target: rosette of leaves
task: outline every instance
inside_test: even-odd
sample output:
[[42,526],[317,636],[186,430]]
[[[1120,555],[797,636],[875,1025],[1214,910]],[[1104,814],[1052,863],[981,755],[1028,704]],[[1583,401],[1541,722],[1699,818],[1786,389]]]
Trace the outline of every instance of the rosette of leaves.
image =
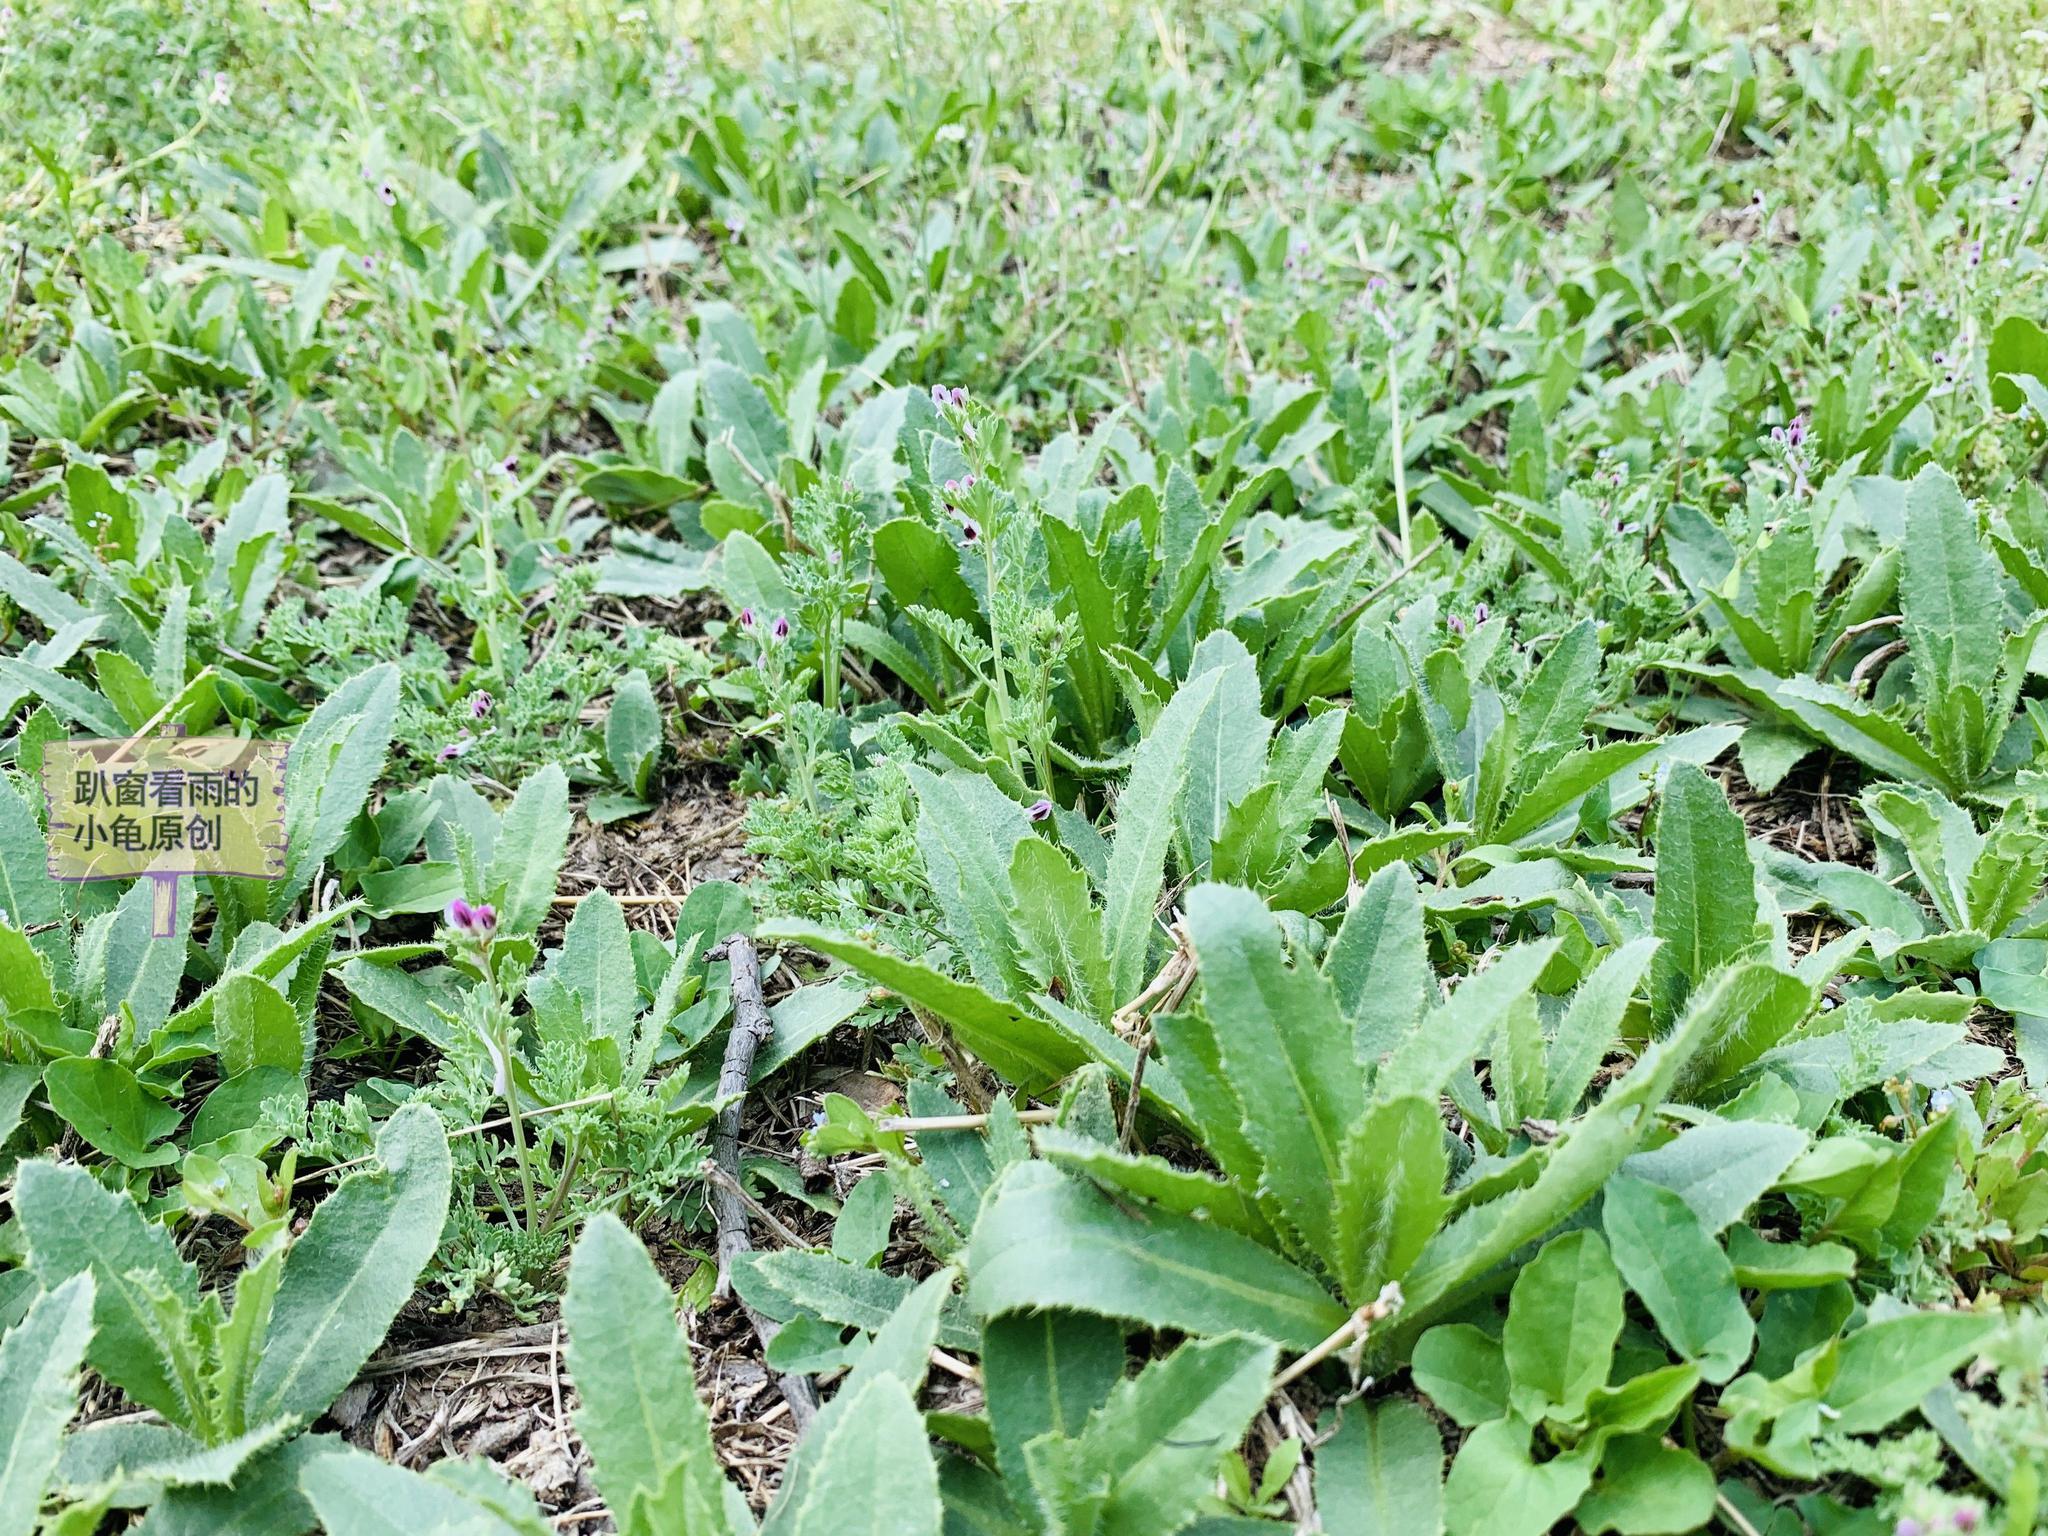
[[45,1293],[0,1353],[0,1395],[16,1383],[15,1362],[50,1332],[38,1400],[48,1404],[77,1355],[159,1422],[117,1422],[74,1432],[57,1446],[48,1406],[21,1421],[25,1460],[1,1462],[24,1496],[5,1500],[8,1520],[32,1515],[43,1488],[84,1507],[84,1530],[108,1507],[151,1507],[170,1529],[204,1529],[258,1507],[267,1510],[265,1529],[298,1532],[313,1523],[294,1486],[305,1446],[293,1439],[341,1393],[383,1338],[437,1244],[449,1202],[450,1160],[441,1123],[424,1105],[394,1114],[378,1138],[374,1165],[345,1175],[295,1238],[279,1227],[249,1256],[228,1300],[201,1285],[199,1272],[127,1196],[107,1189],[83,1168],[33,1159],[18,1170],[14,1199],[28,1246],[27,1267]]
[[[1128,1375],[1122,1331],[1099,1319],[1052,1312],[993,1324],[978,1338],[986,1387],[986,1417],[924,1414],[917,1404],[956,1276],[942,1268],[878,1319],[864,1348],[804,1437],[760,1529],[764,1536],[834,1536],[860,1524],[898,1536],[937,1536],[956,1521],[1021,1536],[1095,1529],[1172,1536],[1213,1503],[1206,1491],[1267,1396],[1276,1352],[1270,1342],[1238,1337],[1190,1342]],[[671,1292],[644,1249],[614,1217],[593,1216],[576,1247],[564,1312],[569,1367],[581,1404],[576,1423],[594,1459],[596,1482],[625,1536],[749,1536],[757,1527],[741,1493],[722,1473]],[[433,1528],[490,1536],[547,1532],[530,1499],[477,1464],[444,1464],[423,1477],[353,1451],[335,1451],[306,1465],[301,1486],[332,1536],[366,1536]],[[936,1453],[929,1437],[934,1430],[954,1442]]]

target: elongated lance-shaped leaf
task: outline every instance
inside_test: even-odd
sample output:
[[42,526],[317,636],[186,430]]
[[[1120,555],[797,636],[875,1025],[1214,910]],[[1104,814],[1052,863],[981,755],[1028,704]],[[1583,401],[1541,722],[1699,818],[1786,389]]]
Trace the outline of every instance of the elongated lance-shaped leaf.
[[338,1448],[311,1458],[300,1473],[300,1485],[327,1536],[482,1536],[524,1536],[531,1527],[513,1522],[436,1469],[426,1476],[351,1448]]
[[1981,740],[1966,738],[1953,742],[1964,759],[1950,759],[1947,724],[1952,696],[1965,689],[1981,700],[1991,695],[2000,656],[2003,627],[2003,583],[1996,559],[1980,540],[1976,516],[1949,473],[1930,464],[1914,479],[1906,495],[1904,552],[1900,576],[1900,600],[1929,734],[1947,763],[1975,766],[1985,755]]
[[1377,1102],[1355,1123],[1344,1146],[1341,1181],[1335,1192],[1332,1267],[1345,1298],[1355,1305],[1366,1305],[1389,1281],[1399,1281],[1437,1230],[1448,1204],[1444,1188],[1448,1172],[1443,1126],[1435,1100],[1418,1095]]
[[946,921],[946,928],[976,982],[996,997],[1020,995],[1015,939],[1008,914],[1012,904],[1011,863],[1013,852],[1032,834],[1023,808],[979,774],[959,770],[940,777],[912,764],[906,769],[919,804],[916,839],[933,892]]
[[1404,1284],[1408,1305],[1372,1338],[1372,1356],[1379,1361],[1404,1359],[1416,1336],[1452,1306],[1493,1268],[1561,1223],[1595,1194],[1647,1134],[1655,1107],[1669,1095],[1679,1076],[1709,1040],[1729,1026],[1729,1015],[1739,1004],[1741,970],[1721,973],[1694,999],[1673,1031],[1644,1051],[1630,1071],[1552,1149],[1552,1154],[1532,1184],[1468,1210],[1429,1242]]
[[285,911],[310,884],[319,865],[338,848],[383,769],[398,706],[400,674],[397,664],[386,662],[348,680],[316,708],[293,739],[287,760],[285,800],[287,852],[286,872],[270,899],[274,916]]
[[500,928],[507,933],[532,933],[549,912],[571,825],[566,774],[559,764],[549,764],[524,782],[505,811],[493,851],[487,886],[496,895]]
[[132,1200],[105,1188],[82,1167],[35,1160],[22,1164],[17,1174],[15,1205],[28,1239],[30,1268],[47,1291],[80,1272],[94,1275],[94,1337],[87,1357],[92,1366],[135,1401],[176,1421],[182,1418],[181,1398],[154,1340],[150,1277],[192,1310],[199,1304],[198,1272],[180,1257],[167,1229],[148,1221]]
[[1049,1464],[1061,1464],[1065,1484],[1081,1488],[1095,1519],[1085,1525],[1065,1518],[1056,1491],[1040,1482],[1038,1490],[1054,1517],[1054,1529],[1094,1529],[1106,1536],[1167,1536],[1190,1518],[1225,1454],[1235,1448],[1270,1391],[1277,1351],[1270,1342],[1238,1336],[1188,1342],[1118,1385],[1066,1452]]
[[1224,672],[1212,671],[1189,679],[1179,688],[1134,754],[1131,773],[1118,797],[1116,835],[1108,860],[1104,887],[1111,988],[1118,1005],[1137,997],[1147,980],[1146,965],[1156,928],[1155,913],[1168,852],[1173,840],[1175,809],[1189,774],[1189,758],[1195,734],[1223,682]]
[[[872,1401],[867,1389],[881,1381],[900,1389],[913,1403],[926,1378],[932,1348],[941,1336],[941,1317],[951,1297],[955,1272],[944,1268],[921,1281],[881,1325],[831,1401],[826,1404],[806,1434],[805,1449],[790,1465],[764,1528],[771,1530],[819,1530],[825,1506],[816,1505],[812,1483],[823,1474],[844,1479],[846,1468],[833,1466],[821,1446],[839,1444],[843,1456],[860,1439],[859,1404]],[[914,1466],[905,1469],[916,1480]]]
[[408,1104],[391,1116],[377,1137],[377,1167],[348,1174],[318,1209],[288,1255],[250,1394],[249,1421],[280,1417],[314,1418],[347,1386],[383,1337],[439,1243],[450,1195],[451,1161],[440,1117],[425,1104]]
[[1206,884],[1189,894],[1186,923],[1202,977],[1203,1010],[1214,1029],[1224,1067],[1245,1109],[1244,1134],[1259,1151],[1265,1164],[1265,1187],[1304,1241],[1319,1248],[1325,1262],[1338,1267],[1332,1243],[1334,1193],[1344,1185],[1345,1141],[1364,1108],[1363,1074],[1353,1055],[1349,1026],[1337,1009],[1334,995],[1320,971],[1286,964],[1277,923],[1259,898],[1242,889]]
[[761,925],[762,939],[797,943],[847,963],[950,1026],[959,1042],[1022,1091],[1039,1091],[1095,1057],[1075,1037],[1051,1022],[995,997],[975,984],[957,980],[921,962],[894,955],[858,938],[785,920]]
[[1079,1312],[1048,1308],[991,1318],[984,1327],[981,1362],[998,1463],[1013,1490],[1030,1491],[1024,1446],[1043,1434],[1077,1437],[1089,1414],[1102,1405],[1125,1372],[1125,1330],[1113,1320]]
[[1197,1334],[1255,1333],[1293,1349],[1310,1349],[1346,1320],[1348,1313],[1313,1276],[1249,1239],[1206,1222],[1158,1211],[1128,1215],[1095,1189],[1035,1160],[1009,1169],[986,1202],[969,1244],[969,1302],[985,1317],[1049,1306],[1066,1307]]
[[1412,1033],[1438,995],[1426,948],[1421,898],[1413,874],[1402,861],[1375,870],[1347,912],[1323,960],[1323,973],[1332,985],[1338,1005],[1351,1023],[1356,1059],[1370,1065]]
[[809,1472],[800,1495],[778,1506],[763,1526],[762,1536],[939,1536],[943,1519],[936,1470],[921,1415],[909,1389],[895,1376],[881,1375],[843,1391],[844,1411],[828,1424],[821,1418],[806,1441],[802,1458]]
[[1467,977],[1381,1063],[1373,1081],[1374,1098],[1383,1100],[1410,1095],[1435,1096],[1459,1072],[1488,1050],[1488,1043],[1512,1007],[1530,992],[1560,946],[1556,938],[1523,942],[1507,948],[1491,965]]
[[567,1357],[581,1403],[576,1424],[592,1454],[597,1484],[622,1525],[636,1498],[658,1496],[669,1481],[680,1479],[683,1507],[696,1513],[691,1536],[716,1536],[723,1532],[724,1480],[711,1440],[708,1415],[698,1397],[689,1352],[675,1317],[673,1296],[639,1241],[608,1211],[591,1216],[573,1252],[563,1315],[568,1328]]
[[0,1536],[28,1536],[36,1524],[37,1512],[57,1464],[61,1433],[77,1408],[77,1377],[91,1338],[95,1282],[90,1271],[78,1273],[36,1299],[20,1322],[0,1340]]
[[1754,873],[1743,824],[1718,785],[1692,764],[1681,764],[1670,771],[1657,821],[1657,859],[1654,931],[1664,942],[1652,964],[1652,995],[1656,1020],[1663,1024],[1676,1016],[1690,991],[1712,971],[1757,945],[1758,910]]
[[1271,724],[1263,717],[1257,666],[1241,641],[1226,629],[1209,634],[1196,649],[1190,668],[1190,682],[1212,671],[1219,679],[1215,694],[1198,718],[1188,752],[1188,770],[1178,810],[1189,878],[1200,878],[1210,871],[1215,841],[1225,826],[1229,809],[1257,786],[1264,774]]
[[1017,942],[1019,962],[1029,976],[1033,992],[1047,990],[1057,982],[1076,1009],[1107,1025],[1117,1004],[1111,993],[1108,958],[1104,949],[1102,920],[1086,874],[1056,845],[1032,836],[1019,841],[1012,852],[1009,871],[1012,905],[1008,917]]
[[1631,1000],[1660,940],[1644,935],[1612,951],[1575,992],[1551,1040],[1548,1052],[1544,1117],[1559,1121],[1573,1114],[1607,1054],[1616,1043]]
[[1588,716],[1599,693],[1600,650],[1595,623],[1584,618],[1554,643],[1515,704],[1517,750],[1513,786],[1518,792],[1535,784],[1552,766],[1581,744]]

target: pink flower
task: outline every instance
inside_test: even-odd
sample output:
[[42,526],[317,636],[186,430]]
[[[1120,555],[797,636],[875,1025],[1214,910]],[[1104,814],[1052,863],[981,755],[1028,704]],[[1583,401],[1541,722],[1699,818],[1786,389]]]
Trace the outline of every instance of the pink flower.
[[469,699],[467,705],[468,713],[472,719],[481,720],[490,714],[494,706],[494,701],[490,693],[479,689]]
[[490,904],[472,904],[459,896],[450,902],[444,913],[447,924],[459,934],[465,937],[487,941],[494,935],[498,917]]
[[1046,798],[1040,798],[1028,807],[1025,814],[1030,822],[1035,823],[1043,822],[1051,816],[1054,808],[1052,802]]
[[778,616],[772,623],[770,632],[773,639],[779,642],[787,639],[790,633],[790,624],[786,617]]

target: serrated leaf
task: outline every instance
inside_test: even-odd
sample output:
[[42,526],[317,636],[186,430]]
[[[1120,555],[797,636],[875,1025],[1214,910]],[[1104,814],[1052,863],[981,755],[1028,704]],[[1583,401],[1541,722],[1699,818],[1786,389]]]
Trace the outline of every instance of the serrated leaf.
[[534,933],[549,913],[571,825],[566,774],[559,764],[550,764],[524,781],[505,811],[492,858],[487,882],[495,897],[500,931],[509,934]]
[[223,1070],[228,1077],[260,1067],[276,1067],[301,1075],[309,1068],[311,1044],[290,1001],[271,982],[246,971],[225,976],[214,990],[213,1023]]
[[552,968],[565,987],[579,1002],[593,1038],[608,1038],[617,1044],[623,1061],[631,1059],[640,995],[627,923],[619,903],[605,891],[597,891],[580,902],[563,932],[562,945]]
[[1675,1018],[1688,995],[1709,973],[1756,946],[1758,913],[1754,875],[1743,825],[1721,789],[1696,766],[1681,763],[1669,775],[1657,821],[1657,867],[1654,930],[1663,943],[1652,963],[1651,996],[1658,1021]]
[[1249,1239],[1204,1223],[1159,1212],[1137,1219],[1123,1213],[1097,1191],[1040,1162],[1014,1166],[996,1186],[971,1237],[968,1300],[985,1317],[1045,1306],[1061,1306],[1197,1334],[1256,1333],[1293,1349],[1307,1349],[1331,1333],[1349,1314],[1313,1278]]
[[287,847],[285,873],[271,895],[272,915],[282,913],[308,888],[321,864],[339,848],[357,814],[363,809],[382,770],[399,710],[400,672],[396,664],[386,662],[350,678],[320,703],[295,735],[288,752],[284,793]]
[[93,1332],[94,1276],[82,1271],[35,1299],[24,1317],[0,1341],[0,1536],[30,1536],[37,1523],[37,1512],[57,1466],[61,1434],[77,1409],[77,1378]]
[[287,1417],[309,1422],[345,1388],[382,1339],[439,1244],[450,1195],[452,1161],[439,1115],[423,1104],[407,1104],[390,1117],[377,1137],[377,1167],[348,1174],[319,1207],[290,1251],[249,1395],[251,1419]]
[[1346,912],[1322,964],[1342,1014],[1351,1021],[1355,1056],[1359,1062],[1372,1063],[1413,1032],[1438,994],[1424,939],[1422,902],[1413,874],[1398,862],[1375,871]]
[[[1263,1339],[1227,1337],[1185,1342],[1163,1359],[1150,1362],[1136,1377],[1119,1382],[1073,1443],[1067,1471],[1085,1476],[1093,1528],[1106,1536],[1156,1536],[1176,1530],[1192,1515],[1224,1454],[1236,1446],[1268,1395],[1277,1351]],[[1057,1524],[1069,1528],[1056,1499],[1046,1497]]]
[[180,1257],[167,1230],[148,1221],[130,1198],[106,1189],[81,1167],[36,1160],[22,1164],[17,1174],[15,1205],[28,1239],[30,1268],[47,1291],[74,1275],[90,1271],[95,1279],[94,1312],[95,1332],[87,1361],[135,1401],[174,1418],[181,1402],[153,1340],[149,1288],[137,1275],[147,1276],[195,1309],[198,1303],[198,1272]]
[[[1280,933],[1264,904],[1247,890],[1207,884],[1189,893],[1185,920],[1202,978],[1204,1010],[1216,1034],[1223,1065],[1245,1109],[1244,1133],[1264,1160],[1266,1189],[1306,1241],[1317,1244],[1333,1229],[1335,1192],[1345,1185],[1345,1142],[1364,1109],[1362,1078],[1351,1049],[1350,1032],[1321,973],[1304,966],[1289,966],[1283,957]],[[1333,1250],[1322,1256],[1343,1271]]]
[[1443,1125],[1436,1102],[1416,1095],[1377,1102],[1356,1122],[1344,1143],[1339,1184],[1334,1192],[1334,1228],[1329,1257],[1345,1298],[1362,1306],[1378,1295],[1385,1284],[1401,1280],[1440,1224],[1449,1202],[1443,1189],[1449,1172]]
[[1546,1087],[1542,1116],[1561,1121],[1574,1113],[1610,1050],[1618,1043],[1621,1027],[1636,988],[1650,964],[1659,940],[1645,935],[1610,952],[1595,971],[1577,988],[1550,1042],[1546,1065]]
[[962,1044],[1022,1091],[1037,1092],[1091,1059],[1091,1052],[1051,1022],[1038,1018],[970,983],[957,980],[921,962],[897,956],[857,938],[790,921],[765,922],[760,929],[761,938],[796,943],[856,966],[861,972],[948,1024]]

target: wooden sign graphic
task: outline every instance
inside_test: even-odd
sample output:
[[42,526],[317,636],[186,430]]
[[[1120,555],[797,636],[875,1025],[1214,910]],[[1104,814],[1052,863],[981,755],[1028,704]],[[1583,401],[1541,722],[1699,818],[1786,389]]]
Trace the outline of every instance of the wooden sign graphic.
[[176,934],[178,877],[204,875],[275,879],[284,873],[286,841],[283,791],[287,744],[230,737],[161,736],[53,741],[45,746],[42,777],[48,808],[48,870],[54,880],[75,882],[146,877],[155,881],[153,933],[160,938]]

